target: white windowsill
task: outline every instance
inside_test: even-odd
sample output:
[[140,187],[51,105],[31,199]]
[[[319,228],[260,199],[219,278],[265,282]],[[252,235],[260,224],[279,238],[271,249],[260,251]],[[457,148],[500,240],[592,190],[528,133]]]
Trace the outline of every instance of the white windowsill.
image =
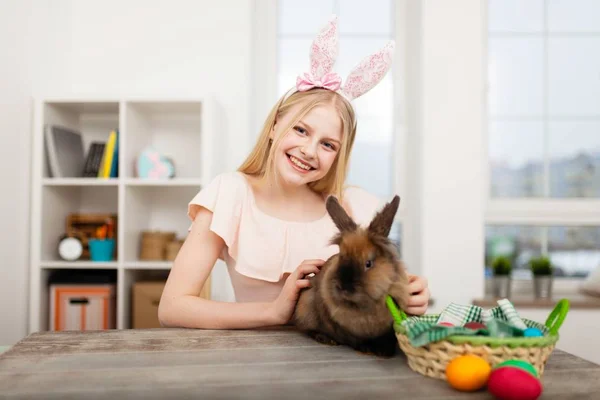
[[[533,279],[513,279],[511,286],[511,295],[509,299],[516,307],[525,308],[553,308],[560,299],[565,298],[569,301],[571,309],[592,309],[600,311],[600,296],[594,296],[588,295],[580,291],[581,284],[585,281],[585,278],[565,278],[559,277],[554,279],[552,295],[551,299],[534,299]],[[482,299],[475,299],[473,303],[485,307],[491,307],[497,304],[492,295],[492,277],[486,279],[485,284],[485,297]]]

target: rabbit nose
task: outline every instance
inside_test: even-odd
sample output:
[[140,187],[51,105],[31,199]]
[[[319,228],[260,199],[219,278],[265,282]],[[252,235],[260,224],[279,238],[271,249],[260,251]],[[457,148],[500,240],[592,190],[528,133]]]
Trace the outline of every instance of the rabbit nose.
[[343,290],[349,292],[354,292],[355,288],[355,282],[357,277],[356,270],[352,265],[343,265],[340,266],[338,275],[342,291]]

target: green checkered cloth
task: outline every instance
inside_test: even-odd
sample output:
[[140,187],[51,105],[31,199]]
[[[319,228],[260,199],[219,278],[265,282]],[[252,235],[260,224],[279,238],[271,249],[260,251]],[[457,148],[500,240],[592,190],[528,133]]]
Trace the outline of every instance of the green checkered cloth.
[[[527,327],[509,300],[503,299],[497,301],[498,306],[488,310],[478,306],[452,303],[448,306],[438,315],[430,315],[410,317],[402,323],[406,330],[409,340],[413,346],[417,347],[442,340],[447,337],[455,335],[471,336],[476,335],[482,335],[498,337],[514,337],[523,336],[523,332]],[[462,326],[469,322],[479,322],[485,324],[488,329],[469,329]],[[451,323],[453,327],[438,325],[443,322]]]

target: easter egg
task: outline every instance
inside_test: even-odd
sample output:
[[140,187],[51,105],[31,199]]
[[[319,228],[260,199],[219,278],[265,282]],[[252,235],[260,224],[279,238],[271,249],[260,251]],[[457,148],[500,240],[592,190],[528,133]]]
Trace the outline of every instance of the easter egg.
[[527,337],[539,337],[543,336],[543,334],[540,329],[534,328],[527,328],[524,332],[524,336]]
[[542,385],[538,378],[522,368],[508,365],[493,370],[490,375],[487,385],[488,391],[499,400],[534,400],[538,399],[542,392]]
[[483,324],[479,322],[472,321],[464,325],[464,327],[475,330],[483,329],[487,329],[487,327]]
[[486,385],[491,371],[491,367],[487,361],[480,357],[475,355],[464,355],[455,358],[449,362],[446,368],[446,378],[448,383],[454,388],[461,391],[475,391],[480,389]]
[[496,364],[493,369],[497,369],[506,366],[521,368],[529,372],[535,376],[535,377],[539,377],[537,371],[534,366],[530,363],[526,361],[517,359],[512,359]]
[[452,323],[448,322],[442,322],[437,325],[443,326],[452,327],[455,326]]

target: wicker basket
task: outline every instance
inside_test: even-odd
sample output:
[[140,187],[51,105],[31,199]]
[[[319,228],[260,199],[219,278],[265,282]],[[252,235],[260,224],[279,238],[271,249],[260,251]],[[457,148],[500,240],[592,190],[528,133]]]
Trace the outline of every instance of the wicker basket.
[[544,324],[527,319],[521,318],[528,327],[534,327],[540,329],[545,336],[539,337],[506,337],[502,338],[485,336],[474,336],[462,335],[450,336],[440,341],[417,347],[412,346],[407,335],[403,324],[408,318],[404,312],[398,309],[392,298],[388,297],[387,305],[394,318],[394,327],[400,348],[406,354],[409,366],[414,371],[426,376],[446,381],[446,366],[453,359],[459,356],[468,354],[477,355],[486,360],[492,367],[499,363],[511,359],[519,359],[531,363],[541,377],[548,359],[554,349],[559,338],[558,331],[564,320],[569,308],[569,302],[565,299],[561,299],[554,308]]
[[149,261],[165,260],[166,247],[169,242],[175,240],[176,236],[175,232],[149,231],[142,231],[141,236],[141,247],[139,256],[140,260]]
[[174,261],[182,246],[184,241],[176,239],[166,244],[165,253],[165,259],[169,261]]

